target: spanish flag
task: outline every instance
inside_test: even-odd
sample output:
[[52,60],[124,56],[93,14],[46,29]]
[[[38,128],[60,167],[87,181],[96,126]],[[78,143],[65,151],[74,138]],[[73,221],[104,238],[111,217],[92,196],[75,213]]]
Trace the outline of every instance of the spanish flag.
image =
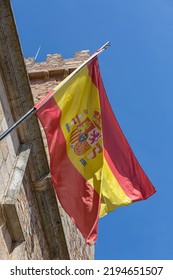
[[105,92],[100,73],[97,56],[96,56],[60,88],[58,86],[42,100],[34,106],[37,110],[36,114],[41,122],[46,134],[50,155],[50,168],[53,185],[58,198],[62,206],[74,222],[84,237],[87,243],[95,243],[97,238],[98,226],[98,219],[120,206],[130,205],[133,202],[146,199],[154,193],[155,189],[140,166],[131,149],[113,113]]

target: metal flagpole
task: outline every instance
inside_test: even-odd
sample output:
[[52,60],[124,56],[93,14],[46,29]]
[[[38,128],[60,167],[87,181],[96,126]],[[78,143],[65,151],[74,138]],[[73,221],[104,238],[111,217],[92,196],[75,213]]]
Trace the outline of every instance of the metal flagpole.
[[32,109],[31,109],[16,122],[4,132],[0,135],[0,141],[4,139],[8,134],[20,124],[30,116],[37,110],[33,107]]
[[[99,54],[106,49],[107,49],[108,46],[110,46],[110,42],[109,41],[106,43],[100,48],[92,55],[83,63],[77,68],[69,75],[56,87],[56,91],[57,91],[61,88],[77,73],[90,61]],[[18,126],[25,120],[29,117],[34,113],[50,99],[54,94],[56,92],[52,92],[52,94],[47,97],[49,98],[45,98],[44,102],[41,103],[40,107],[38,105],[37,108],[34,108],[34,107],[31,109],[16,122],[4,132],[0,135],[0,141],[4,139],[10,132]]]

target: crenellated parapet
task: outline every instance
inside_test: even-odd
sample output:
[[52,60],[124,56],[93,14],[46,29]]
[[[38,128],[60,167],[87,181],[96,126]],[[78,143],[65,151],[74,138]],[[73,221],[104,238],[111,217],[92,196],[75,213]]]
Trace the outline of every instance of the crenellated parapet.
[[67,75],[69,73],[70,73],[84,62],[84,61],[88,59],[90,55],[88,50],[83,50],[75,53],[73,58],[71,58],[63,59],[62,54],[48,54],[45,61],[41,62],[36,62],[34,58],[33,57],[25,58],[25,62],[29,76],[30,80],[35,79],[48,79],[51,77],[65,73],[63,74]]

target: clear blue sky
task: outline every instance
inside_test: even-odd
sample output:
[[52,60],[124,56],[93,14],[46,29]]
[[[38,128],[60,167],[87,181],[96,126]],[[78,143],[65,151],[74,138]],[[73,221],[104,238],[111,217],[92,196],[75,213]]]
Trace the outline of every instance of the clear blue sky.
[[99,220],[99,234],[96,246],[95,259],[173,259],[173,221],[172,217],[173,209],[173,89],[173,2],[169,0],[93,0],[82,1],[78,0],[65,1],[55,0],[44,1],[36,0],[11,0],[24,55],[26,57],[34,57],[41,44],[41,48],[38,59],[44,61],[48,53],[62,53],[64,58],[73,57],[75,51],[89,49],[91,53],[110,39],[111,46],[99,56],[100,67],[107,94],[120,125],[138,160],[157,190],[157,193],[145,201],[136,203],[130,206],[120,208]]

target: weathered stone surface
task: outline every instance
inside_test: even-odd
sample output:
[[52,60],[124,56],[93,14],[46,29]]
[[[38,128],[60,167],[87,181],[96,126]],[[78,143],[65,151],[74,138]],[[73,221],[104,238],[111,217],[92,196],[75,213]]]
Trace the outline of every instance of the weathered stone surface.
[[71,71],[75,69],[79,66],[80,66],[82,62],[89,58],[89,52],[87,49],[86,51],[82,51],[78,52],[75,53],[74,58],[63,59],[62,55],[60,54],[51,54],[47,55],[46,61],[37,63],[35,62],[34,58],[25,58],[25,63],[27,67],[27,70],[29,74],[30,78],[38,77],[43,78],[45,72],[49,73],[49,77],[54,76],[57,74],[58,77],[61,73],[63,74],[66,70],[70,70]]

